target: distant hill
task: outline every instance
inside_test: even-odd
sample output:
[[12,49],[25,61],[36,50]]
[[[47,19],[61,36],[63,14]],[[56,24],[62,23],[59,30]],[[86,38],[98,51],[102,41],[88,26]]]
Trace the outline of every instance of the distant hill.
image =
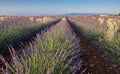
[[69,14],[65,14],[65,16],[96,16],[101,14],[93,13],[71,13]]
[[98,16],[102,14],[107,14],[111,16],[114,16],[116,14],[104,13],[71,13],[63,15],[66,16]]

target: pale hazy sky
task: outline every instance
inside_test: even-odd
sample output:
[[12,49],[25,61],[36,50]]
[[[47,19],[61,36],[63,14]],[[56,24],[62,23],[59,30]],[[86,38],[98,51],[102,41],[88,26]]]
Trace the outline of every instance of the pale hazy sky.
[[111,13],[115,14],[120,12],[120,0],[0,0],[0,14],[4,14],[17,15],[33,15],[48,14],[54,15],[55,14],[59,14],[74,13]]

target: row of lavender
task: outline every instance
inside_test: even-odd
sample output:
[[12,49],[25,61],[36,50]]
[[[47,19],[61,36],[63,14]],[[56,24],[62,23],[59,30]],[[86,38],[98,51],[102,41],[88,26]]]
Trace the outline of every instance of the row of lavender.
[[61,17],[50,17],[44,16],[46,17],[42,17],[38,16],[40,17],[30,16],[32,17],[26,16],[27,17],[23,16],[0,16],[0,51],[7,49],[9,45],[10,44],[14,42],[14,44],[18,43],[19,42],[21,38],[23,38],[32,32],[43,26],[44,26],[50,23],[51,22],[53,22],[59,19]]
[[62,73],[70,74],[75,73],[81,69],[82,65],[82,61],[79,57],[81,56],[81,51],[82,51],[79,46],[79,41],[76,37],[76,36],[73,32],[68,22],[66,22],[66,18],[62,18],[62,20],[54,26],[53,26],[49,29],[46,30],[48,31],[42,31],[42,33],[37,33],[37,36],[34,41],[27,46],[23,49],[20,49],[23,51],[20,54],[15,51],[14,48],[11,47],[9,50],[11,54],[12,58],[11,57],[11,62],[7,62],[2,55],[1,57],[0,55],[0,59],[5,66],[4,65],[1,69],[1,73],[5,74],[64,74]]
[[119,63],[120,63],[120,17],[118,16],[80,16],[76,17],[73,16],[69,17],[68,17],[71,22],[75,24],[75,25],[84,36],[95,44],[106,53],[106,52],[111,55],[115,58],[114,60]]

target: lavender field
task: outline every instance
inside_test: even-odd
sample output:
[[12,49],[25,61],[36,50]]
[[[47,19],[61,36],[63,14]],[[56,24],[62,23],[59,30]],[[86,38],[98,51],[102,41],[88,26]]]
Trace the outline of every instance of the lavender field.
[[22,16],[0,16],[0,74],[90,74],[97,74],[101,73],[106,74],[119,74],[120,72],[120,17],[118,16],[66,16],[68,17],[62,16],[26,16],[28,17]]

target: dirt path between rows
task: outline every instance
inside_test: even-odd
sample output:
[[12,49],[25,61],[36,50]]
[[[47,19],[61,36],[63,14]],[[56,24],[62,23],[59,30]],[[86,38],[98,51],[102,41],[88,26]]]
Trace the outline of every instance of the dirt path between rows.
[[107,59],[109,59],[108,55],[104,54],[105,53],[98,51],[100,50],[96,50],[98,49],[93,45],[86,39],[85,38],[82,34],[83,33],[80,33],[78,29],[76,29],[75,25],[73,25],[68,19],[68,21],[71,26],[73,30],[76,34],[78,37],[80,41],[80,46],[83,50],[83,55],[80,59],[82,58],[83,60],[84,71],[81,72],[81,71],[76,74],[120,74],[120,66],[117,65],[112,63],[111,62],[106,60]]

